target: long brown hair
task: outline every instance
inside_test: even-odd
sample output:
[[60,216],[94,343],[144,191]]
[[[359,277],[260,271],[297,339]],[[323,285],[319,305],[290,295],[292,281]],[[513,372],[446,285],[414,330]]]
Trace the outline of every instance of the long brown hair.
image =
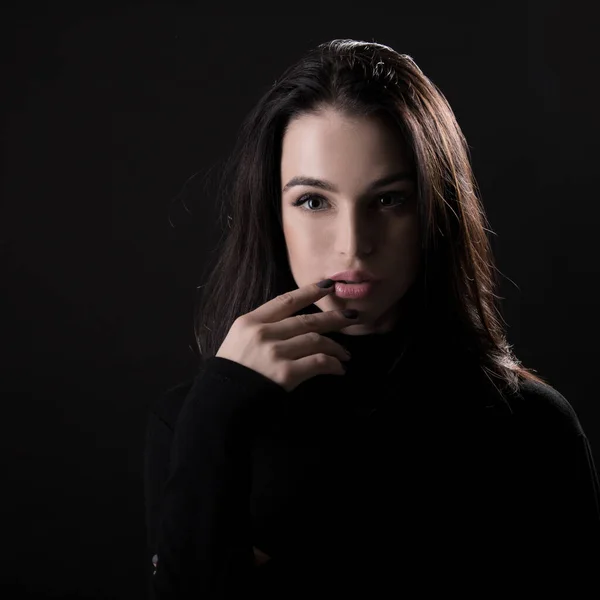
[[423,263],[423,298],[429,323],[435,327],[445,321],[454,323],[452,330],[488,378],[500,387],[516,390],[523,379],[544,381],[517,361],[505,336],[495,292],[498,282],[487,231],[490,232],[471,166],[467,143],[445,96],[423,73],[412,58],[379,43],[342,39],[318,45],[293,65],[265,92],[243,123],[233,151],[223,169],[217,196],[221,208],[220,219],[223,234],[201,295],[195,319],[196,338],[202,359],[214,356],[236,318],[256,308],[278,294],[296,287],[290,273],[281,224],[280,160],[283,135],[289,122],[295,117],[328,106],[354,116],[380,115],[398,126],[413,157],[417,180]]

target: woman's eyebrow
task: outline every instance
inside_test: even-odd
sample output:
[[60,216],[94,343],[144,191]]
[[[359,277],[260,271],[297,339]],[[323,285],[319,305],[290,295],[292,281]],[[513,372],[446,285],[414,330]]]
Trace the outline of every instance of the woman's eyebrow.
[[[282,194],[295,186],[305,186],[316,187],[334,193],[338,191],[335,185],[328,181],[306,176],[295,176],[283,187]],[[406,171],[401,171],[381,178],[373,182],[368,186],[367,191],[372,191],[380,187],[393,183],[408,180],[414,180],[413,173]]]

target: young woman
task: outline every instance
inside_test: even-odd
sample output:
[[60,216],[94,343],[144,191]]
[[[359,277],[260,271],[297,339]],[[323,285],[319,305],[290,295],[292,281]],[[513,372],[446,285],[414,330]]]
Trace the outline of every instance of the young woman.
[[372,41],[336,40],[320,45],[287,70],[264,95],[245,121],[223,178],[221,204],[229,223],[198,310],[197,337],[202,359],[196,378],[171,389],[150,411],[145,459],[145,485],[151,594],[157,598],[311,598],[364,594],[377,599],[419,587],[420,593],[476,590],[480,598],[502,583],[513,581],[557,584],[557,575],[583,580],[597,557],[600,532],[598,478],[588,440],[571,406],[561,394],[519,363],[506,339],[496,304],[496,281],[484,214],[469,161],[467,145],[447,100],[409,57]]

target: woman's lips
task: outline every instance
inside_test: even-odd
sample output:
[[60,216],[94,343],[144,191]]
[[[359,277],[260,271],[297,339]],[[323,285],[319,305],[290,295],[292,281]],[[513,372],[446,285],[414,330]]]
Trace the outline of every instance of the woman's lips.
[[376,281],[365,281],[361,283],[344,283],[340,281],[335,283],[335,293],[337,297],[348,299],[361,299],[366,297],[372,293],[377,283]]

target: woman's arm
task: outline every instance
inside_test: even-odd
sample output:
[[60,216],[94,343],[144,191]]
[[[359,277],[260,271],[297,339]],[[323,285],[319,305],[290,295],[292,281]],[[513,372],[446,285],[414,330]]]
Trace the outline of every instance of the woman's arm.
[[528,409],[525,423],[529,432],[526,451],[521,452],[524,490],[516,489],[515,494],[517,499],[527,490],[526,498],[532,498],[522,527],[534,538],[527,561],[540,563],[549,577],[571,577],[573,582],[582,578],[595,577],[600,560],[600,485],[589,441],[572,406],[557,390],[548,386],[535,386],[524,395]]
[[274,409],[282,400],[283,389],[254,371],[225,359],[215,358],[208,361],[204,372],[199,375],[184,399],[174,427],[167,461],[165,455],[169,437],[167,424],[155,414],[150,416],[146,454],[146,482],[150,548],[157,556],[157,566],[152,576],[151,590],[153,598],[224,598],[239,593],[247,594],[252,584],[255,564],[251,534],[250,507],[251,477],[251,448],[254,425],[264,410]]

